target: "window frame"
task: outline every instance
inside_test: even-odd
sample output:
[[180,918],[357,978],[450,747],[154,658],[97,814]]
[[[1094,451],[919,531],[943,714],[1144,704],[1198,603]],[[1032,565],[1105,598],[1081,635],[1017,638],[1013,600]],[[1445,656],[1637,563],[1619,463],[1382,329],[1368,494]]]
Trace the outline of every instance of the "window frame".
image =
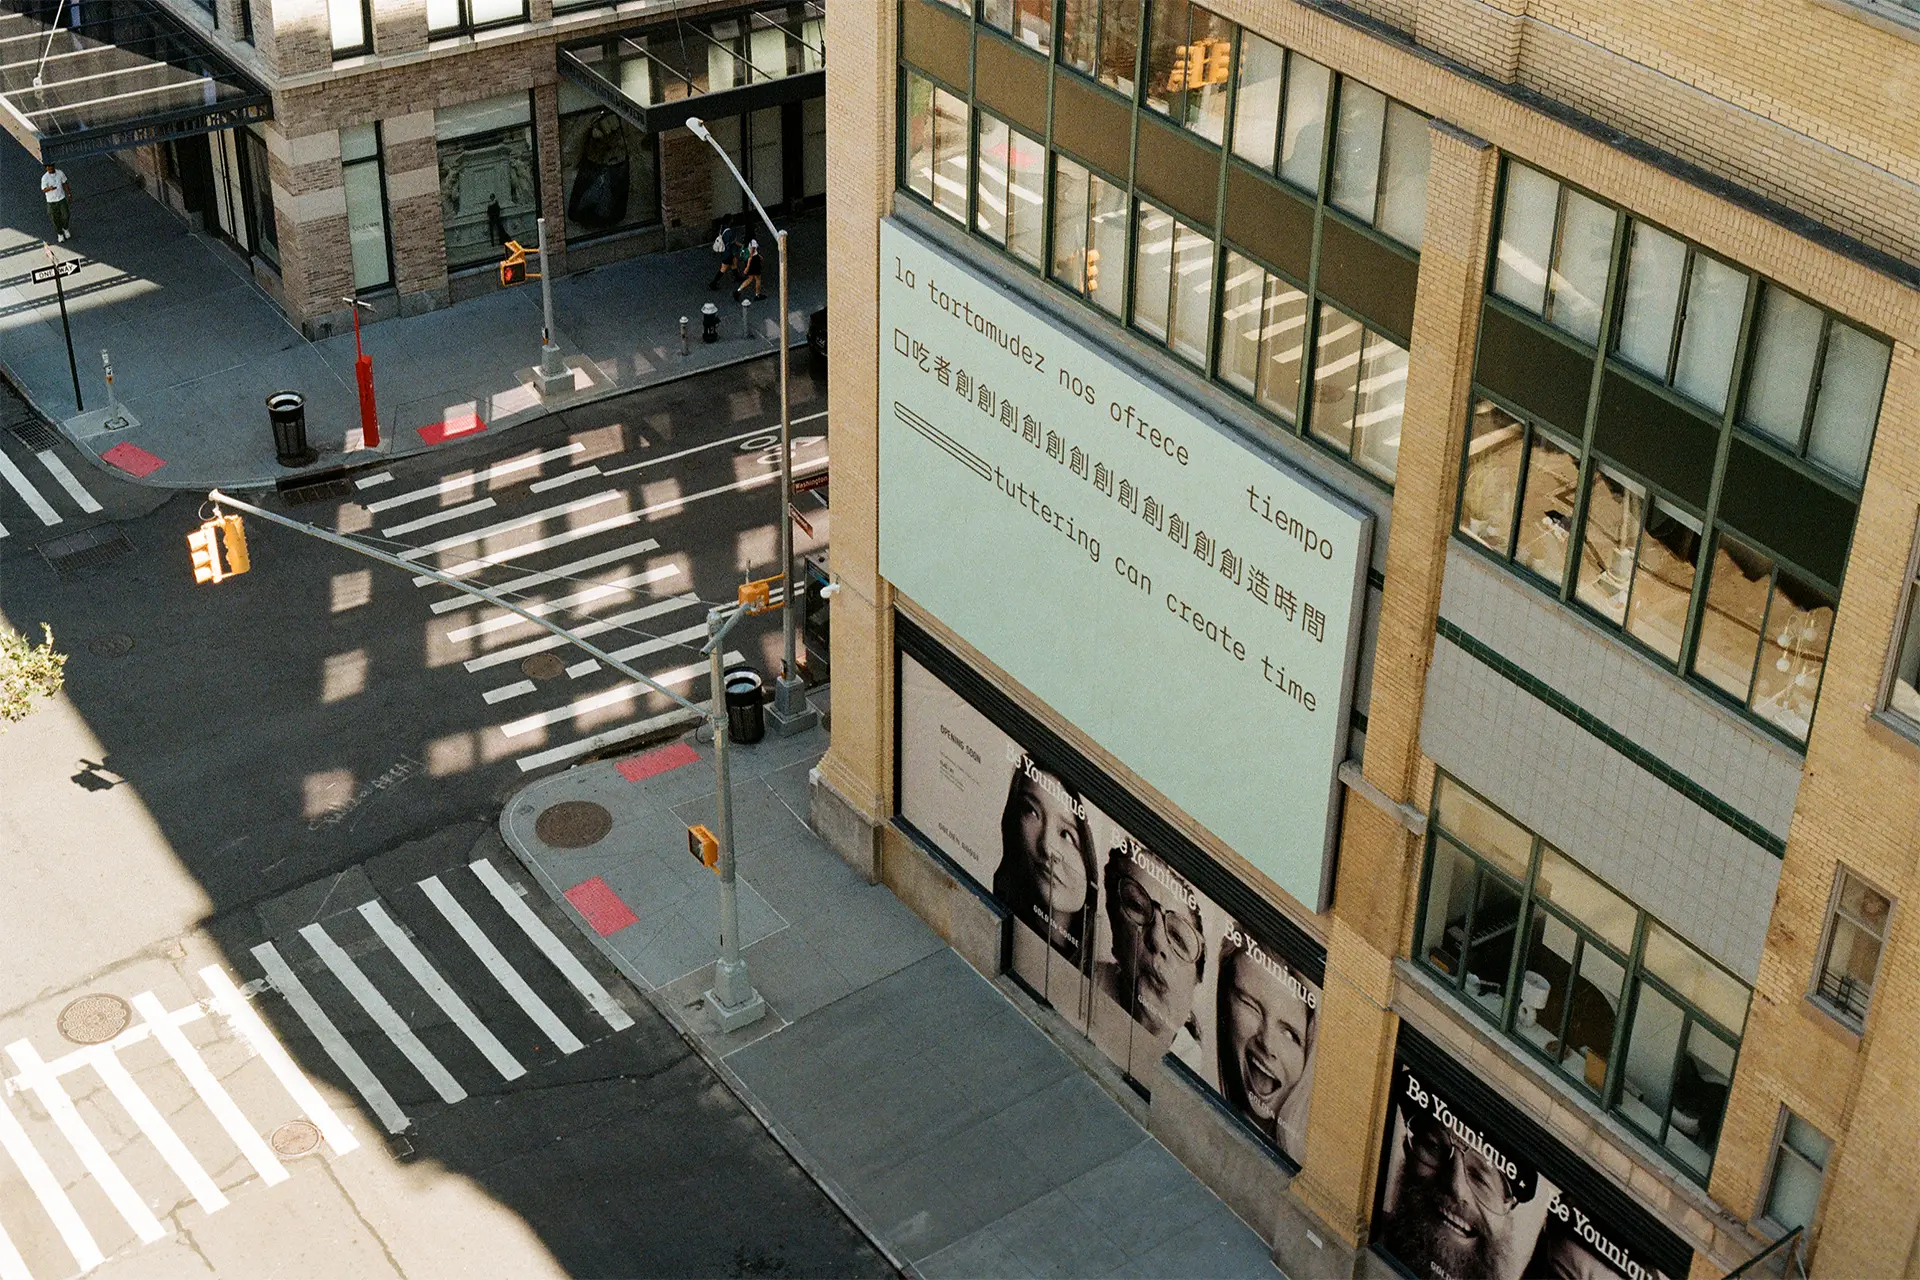
[[[1074,0],[1055,0],[1055,20],[1049,64],[1054,69],[1077,76],[1084,84],[1143,108],[1142,97],[1143,65],[1148,24],[1147,0],[1081,0],[1085,5],[1093,10],[1092,65],[1084,70],[1064,57],[1065,37],[1065,6]],[[1133,62],[1127,89],[1123,90],[1102,78],[1105,70],[1102,58],[1108,14],[1113,11],[1123,11],[1130,5],[1135,11]],[[964,0],[944,0],[944,2],[965,8]],[[1001,29],[983,21],[980,25],[997,32]]]
[[397,289],[397,268],[393,249],[392,214],[384,156],[384,133],[381,121],[370,122],[373,131],[374,149],[371,155],[349,160],[342,158],[343,188],[345,184],[347,170],[363,168],[370,166],[374,168],[381,203],[383,247],[387,270],[387,278],[384,284],[363,288],[355,282],[356,297],[385,293]]
[[[1834,327],[1841,324],[1892,349],[1894,344],[1888,336],[1841,315],[1805,296],[1757,273],[1761,288],[1750,304],[1746,341],[1751,346],[1757,342],[1757,327],[1762,300],[1768,290],[1776,290],[1816,310],[1820,316],[1820,330],[1797,439],[1792,445],[1749,423],[1746,411],[1757,362],[1748,358],[1733,399],[1733,427],[1746,439],[1853,494],[1864,485],[1864,473],[1858,480],[1845,476],[1811,456],[1813,429],[1821,394]],[[1891,366],[1883,378],[1867,440],[1869,465],[1892,376]]]
[[[1802,1234],[1800,1252],[1803,1267],[1810,1258],[1811,1237],[1824,1209],[1825,1174],[1832,1162],[1836,1142],[1805,1118],[1781,1102],[1764,1177],[1761,1181],[1757,1205],[1752,1216],[1753,1220],[1771,1229],[1777,1240],[1796,1228],[1785,1226],[1769,1214],[1783,1154],[1789,1155],[1817,1171],[1820,1176],[1820,1189],[1816,1197],[1812,1220],[1799,1229]],[[1789,1124],[1797,1118],[1829,1143],[1827,1163],[1817,1165],[1788,1143]]]
[[[375,34],[373,23],[373,8],[371,0],[328,0],[329,40],[332,61],[337,62],[374,53]],[[362,40],[358,43],[350,46],[341,46],[332,44],[332,24],[331,19],[332,5],[337,4],[355,4],[359,8]],[[243,7],[248,0],[241,0]]]
[[476,23],[473,18],[473,0],[449,0],[458,6],[459,20],[456,24],[440,28],[429,27],[428,36],[429,42],[471,35],[524,23],[530,21],[530,0],[520,0],[520,10],[517,15]]
[[[1898,899],[1884,891],[1871,879],[1840,862],[1836,868],[1807,997],[1824,1012],[1857,1033],[1864,1033],[1866,1020],[1873,1010],[1873,995],[1878,986],[1878,973],[1884,962],[1891,930],[1898,907]],[[1876,936],[1880,951],[1875,960],[1873,979],[1868,988],[1867,1003],[1857,1015],[1825,995],[1826,977],[1831,965],[1831,951],[1838,925],[1843,917],[1856,928],[1869,932],[1874,932],[1865,922],[1843,912],[1841,903],[1849,878],[1888,903],[1887,915]]]
[[[1873,719],[1920,747],[1920,720],[1894,707],[1892,703],[1909,634],[1917,624],[1915,614],[1920,611],[1920,512],[1916,512],[1913,534],[1892,635],[1888,643],[1881,681],[1874,704]],[[1920,649],[1920,635],[1916,635],[1916,649]]]

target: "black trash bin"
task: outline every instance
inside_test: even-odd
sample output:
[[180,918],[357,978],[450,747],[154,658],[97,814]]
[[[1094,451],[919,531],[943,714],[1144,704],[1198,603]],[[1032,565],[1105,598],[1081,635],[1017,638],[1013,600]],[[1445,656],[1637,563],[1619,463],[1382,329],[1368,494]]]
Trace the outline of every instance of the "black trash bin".
[[303,466],[313,461],[315,456],[307,442],[304,414],[304,395],[291,391],[277,391],[266,398],[278,461],[282,466],[293,467]]
[[701,307],[702,321],[702,343],[716,343],[719,339],[719,309],[716,303],[708,302]]
[[759,742],[764,737],[765,729],[763,697],[764,681],[756,671],[745,667],[734,667],[726,670],[723,677],[728,720],[728,736],[732,741],[749,744]]

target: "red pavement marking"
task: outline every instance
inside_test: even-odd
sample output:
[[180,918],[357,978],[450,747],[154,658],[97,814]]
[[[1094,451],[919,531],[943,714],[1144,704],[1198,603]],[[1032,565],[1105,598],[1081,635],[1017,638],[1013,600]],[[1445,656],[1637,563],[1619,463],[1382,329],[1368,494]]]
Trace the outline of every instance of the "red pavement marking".
[[601,877],[595,876],[567,890],[564,895],[600,936],[608,936],[637,922],[637,917]]
[[101,455],[102,460],[136,477],[144,477],[166,465],[163,459],[129,442],[122,442]]
[[465,414],[419,428],[418,433],[426,444],[435,445],[481,432],[486,429],[486,423],[475,414]]
[[629,782],[639,782],[679,767],[696,762],[700,759],[699,753],[685,743],[678,743],[621,760],[617,765],[618,772]]

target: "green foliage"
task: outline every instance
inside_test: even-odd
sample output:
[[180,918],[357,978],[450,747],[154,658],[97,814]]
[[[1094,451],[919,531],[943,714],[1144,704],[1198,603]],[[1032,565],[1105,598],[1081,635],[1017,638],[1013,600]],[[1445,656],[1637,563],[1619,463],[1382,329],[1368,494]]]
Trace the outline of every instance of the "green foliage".
[[31,711],[34,697],[48,698],[59,694],[64,682],[63,668],[67,657],[54,649],[54,639],[50,626],[42,623],[44,642],[37,647],[24,636],[5,628],[0,628],[0,733],[9,724],[23,719]]

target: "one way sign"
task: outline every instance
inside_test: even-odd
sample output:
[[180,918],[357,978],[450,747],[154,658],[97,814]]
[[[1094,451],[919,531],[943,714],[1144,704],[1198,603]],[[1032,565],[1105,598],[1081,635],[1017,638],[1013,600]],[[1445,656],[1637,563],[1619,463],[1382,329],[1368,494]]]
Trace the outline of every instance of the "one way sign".
[[37,284],[50,282],[59,277],[66,277],[78,274],[81,269],[81,263],[77,259],[61,262],[55,265],[33,269],[31,278],[33,283]]

